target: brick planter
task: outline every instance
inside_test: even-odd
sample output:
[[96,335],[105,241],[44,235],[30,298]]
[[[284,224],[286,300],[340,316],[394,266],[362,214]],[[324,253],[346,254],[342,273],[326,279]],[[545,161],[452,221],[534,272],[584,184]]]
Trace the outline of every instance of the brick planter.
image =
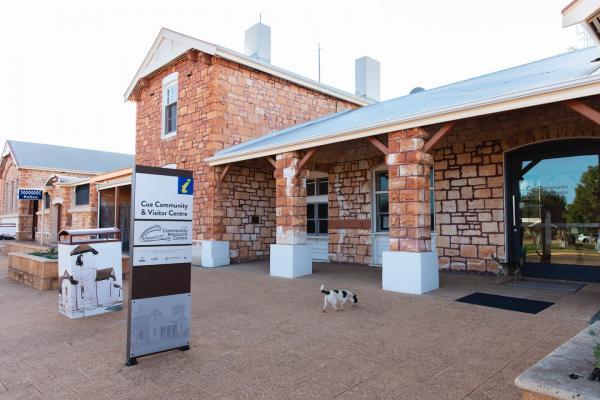
[[27,285],[39,290],[50,290],[58,288],[58,260],[53,260],[24,253],[14,252],[10,252],[9,257],[8,278]]

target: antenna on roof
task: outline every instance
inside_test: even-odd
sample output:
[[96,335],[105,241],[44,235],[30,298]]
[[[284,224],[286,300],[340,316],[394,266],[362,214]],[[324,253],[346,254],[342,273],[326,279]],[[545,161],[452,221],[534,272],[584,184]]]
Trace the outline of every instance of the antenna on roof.
[[262,23],[262,13],[259,13],[259,23]]
[[318,42],[318,82],[321,82],[321,49],[320,42]]

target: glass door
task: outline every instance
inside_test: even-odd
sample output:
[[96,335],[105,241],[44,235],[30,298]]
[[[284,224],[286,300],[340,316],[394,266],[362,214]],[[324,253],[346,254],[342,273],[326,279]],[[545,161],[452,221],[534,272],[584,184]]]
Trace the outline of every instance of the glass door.
[[507,157],[509,194],[507,207],[512,213],[508,220],[509,252],[513,260],[524,257],[523,275],[573,280],[600,281],[600,243],[598,239],[600,230],[600,150],[594,146],[595,141],[581,143],[577,141],[555,147],[560,143],[531,146]]

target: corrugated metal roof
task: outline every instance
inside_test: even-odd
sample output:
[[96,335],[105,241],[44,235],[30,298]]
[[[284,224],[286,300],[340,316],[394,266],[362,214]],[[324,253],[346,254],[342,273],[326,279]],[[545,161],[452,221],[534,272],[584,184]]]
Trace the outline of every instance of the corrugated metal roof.
[[355,131],[406,121],[449,112],[467,107],[488,104],[514,97],[541,93],[557,85],[591,79],[595,82],[600,80],[600,62],[591,62],[600,56],[600,49],[593,47],[574,51],[504,70],[451,84],[374,104],[350,111],[334,114],[324,118],[262,136],[244,143],[227,148],[215,154],[209,161],[215,163],[219,161],[246,154],[252,154],[263,150],[274,149],[271,154],[275,154],[277,149],[287,145],[336,136],[342,132]]
[[23,168],[31,168],[64,171],[74,172],[99,173],[130,167],[134,165],[135,155],[84,149],[45,144],[9,140],[7,143],[18,167]]

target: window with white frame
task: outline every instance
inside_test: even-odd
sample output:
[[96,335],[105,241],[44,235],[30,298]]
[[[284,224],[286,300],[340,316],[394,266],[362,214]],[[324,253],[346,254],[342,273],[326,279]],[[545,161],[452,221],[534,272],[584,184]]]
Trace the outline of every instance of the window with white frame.
[[328,178],[324,177],[322,178],[307,179],[306,187],[307,199],[307,234],[311,236],[324,236],[328,234]]
[[177,122],[177,112],[178,90],[178,72],[174,72],[165,77],[162,82],[162,137],[169,137],[176,134]]
[[388,171],[385,170],[375,172],[375,212],[376,217],[375,228],[377,232],[385,232],[389,231],[389,205],[388,182]]

